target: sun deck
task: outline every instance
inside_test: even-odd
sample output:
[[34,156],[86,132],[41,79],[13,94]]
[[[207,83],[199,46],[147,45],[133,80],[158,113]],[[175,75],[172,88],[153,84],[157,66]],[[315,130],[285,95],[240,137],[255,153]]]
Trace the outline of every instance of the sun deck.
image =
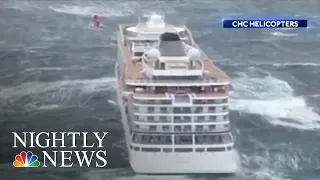
[[[132,59],[133,55],[128,48],[129,47],[122,46],[123,50],[124,54],[125,53],[123,57],[127,58],[123,60],[125,65],[125,74],[126,80],[149,81],[153,81],[145,76],[141,73],[143,69],[142,64],[142,63]],[[228,80],[228,78],[226,74],[216,66],[209,60],[202,60],[201,63],[203,64],[204,70],[204,74],[201,80],[200,78],[199,81],[207,81],[205,80],[213,81],[217,81],[222,80],[220,81]]]
[[[133,46],[139,47],[136,49],[143,49],[141,41],[147,41],[144,43],[149,44],[146,50],[149,50],[154,47],[157,43],[156,38],[159,41],[160,34],[156,35],[151,33],[148,34],[149,39],[132,40],[132,36],[139,37],[127,32],[126,32],[125,28],[128,28],[128,26],[120,26],[119,41],[118,41],[121,52],[121,57],[120,62],[124,64],[124,78],[126,84],[137,84],[141,83],[145,84],[150,83],[154,84],[157,83],[172,83],[176,84],[177,82],[186,83],[224,83],[228,84],[228,77],[222,70],[218,68],[194,42],[191,32],[184,26],[185,32],[183,35],[184,38],[190,40],[183,43],[189,42],[188,46],[196,48],[201,51],[201,59],[195,62],[194,67],[185,71],[201,70],[202,74],[195,79],[188,79],[188,75],[184,79],[180,81],[167,79],[165,80],[160,80],[151,76],[147,76],[143,73],[146,69],[141,61],[141,57],[137,57],[133,50]],[[155,69],[150,68],[149,71],[154,71]],[[179,27],[181,32],[182,28]]]

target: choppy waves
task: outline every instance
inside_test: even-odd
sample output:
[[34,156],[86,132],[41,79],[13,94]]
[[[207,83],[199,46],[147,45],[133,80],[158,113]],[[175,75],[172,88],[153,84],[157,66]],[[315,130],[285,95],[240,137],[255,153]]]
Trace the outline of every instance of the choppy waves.
[[[304,98],[304,97],[294,95],[294,91],[290,85],[286,82],[275,78],[271,76],[266,76],[262,78],[250,77],[250,75],[242,74],[242,77],[236,78],[233,79],[233,87],[235,88],[230,108],[233,110],[237,110],[243,112],[257,114],[264,116],[270,123],[277,125],[288,126],[297,128],[308,129],[320,129],[320,115],[314,112],[312,107],[308,106]],[[280,119],[289,119],[294,120],[291,122],[283,121]]]

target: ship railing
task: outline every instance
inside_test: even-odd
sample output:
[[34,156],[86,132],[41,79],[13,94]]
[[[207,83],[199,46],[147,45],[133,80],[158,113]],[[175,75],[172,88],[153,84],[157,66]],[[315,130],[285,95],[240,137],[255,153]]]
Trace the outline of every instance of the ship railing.
[[[151,101],[145,100],[144,102],[140,101],[140,102],[136,100],[141,100],[139,99],[134,99],[133,105],[138,107],[143,106],[161,106],[166,107],[172,105],[172,103],[170,102],[160,102],[154,103],[154,101],[150,100]],[[163,101],[165,101],[164,99]]]
[[175,147],[166,147],[162,145],[161,147],[152,147],[144,145],[142,146],[139,144],[131,144],[129,148],[135,151],[140,151],[148,153],[173,153],[171,152],[178,153],[184,153],[188,152],[205,153],[203,152],[210,153],[214,153],[219,152],[230,151],[233,149],[233,145],[225,146],[219,146],[209,147],[205,146],[189,147],[179,147],[173,146]]
[[226,80],[222,80],[214,78],[207,78],[199,80],[155,80],[139,78],[136,79],[132,78],[128,78],[126,81],[126,83],[172,83],[176,84],[177,82],[182,83],[215,83],[225,85],[229,84],[230,83]]
[[[197,107],[199,106],[204,107],[215,106],[213,107],[222,106],[227,106],[229,105],[228,100],[228,98],[212,100],[199,100],[194,98],[200,97],[204,97],[200,95],[194,93],[192,94],[193,102],[192,106]],[[135,99],[134,97],[133,104],[133,105],[137,107],[144,106],[165,106],[163,107],[171,106],[172,104],[171,100],[161,100],[157,101],[153,100],[147,100]],[[146,95],[151,94],[148,92],[146,92]],[[218,93],[217,95],[219,95]]]
[[133,110],[134,110],[133,112],[137,114],[169,114],[167,115],[173,114],[177,115],[184,114],[190,114],[191,116],[194,114],[205,114],[203,115],[210,114],[222,114],[228,112],[229,112],[228,108],[216,109],[212,110],[208,109],[208,111],[204,111],[201,109],[194,109],[188,108],[188,110],[184,110],[179,108],[173,108],[172,112],[170,109],[166,110],[146,110],[142,107],[141,109],[141,106],[134,106]]
[[[171,127],[168,125],[163,125],[164,127],[169,126],[167,129],[160,130],[156,128],[147,128],[135,127],[134,126],[133,131],[139,133],[173,133],[177,135],[181,134],[192,133],[214,133],[212,132],[218,133],[230,131],[230,129],[229,125],[226,127],[222,127],[211,129],[205,129],[207,130],[200,129],[196,129],[195,124],[193,127],[194,130],[192,130],[192,126],[190,129],[178,129]],[[176,124],[175,124],[176,126],[178,125]],[[188,125],[185,126],[188,127]],[[191,126],[190,124],[189,126]],[[162,134],[164,135],[166,134]]]
[[187,143],[185,144],[181,144],[163,143],[157,143],[145,142],[147,143],[139,142],[131,142],[132,145],[134,145],[142,147],[156,147],[173,148],[171,147],[178,148],[195,148],[202,147],[206,148],[211,147],[222,147],[233,146],[234,144],[233,142],[229,143],[214,143],[210,142],[203,144],[191,144]]
[[[218,105],[223,106],[227,106],[228,104],[228,99],[226,98],[224,99],[208,100],[196,100],[198,99],[193,100],[193,104],[196,105],[214,105],[214,106]],[[197,97],[197,95],[195,92],[193,96],[196,97]]]
[[[175,119],[174,117],[173,121],[174,125],[188,124],[193,123],[200,123],[196,125],[211,124],[217,124],[223,122],[229,121],[229,119],[227,118],[225,118],[221,120],[217,120],[217,118],[205,119],[194,119],[193,121],[189,119],[185,120],[181,119]],[[146,120],[135,118],[134,121],[139,123],[162,124],[170,123],[171,125],[172,121],[171,118],[162,119],[156,120]],[[169,116],[162,116],[165,117],[170,117],[173,115],[169,114],[167,115]],[[225,116],[227,117],[229,116]]]
[[177,146],[196,145],[213,145],[230,144],[234,142],[231,132],[216,133],[204,134],[192,134],[188,133],[182,134],[150,134],[146,132],[133,132],[132,139],[132,143],[151,145],[173,145]]

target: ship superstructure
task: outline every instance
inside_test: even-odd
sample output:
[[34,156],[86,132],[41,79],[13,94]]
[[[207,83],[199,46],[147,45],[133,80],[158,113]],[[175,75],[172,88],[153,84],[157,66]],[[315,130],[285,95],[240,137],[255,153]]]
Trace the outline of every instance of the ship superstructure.
[[116,67],[118,102],[121,110],[122,122],[124,129],[130,164],[135,173],[152,174],[196,174],[235,173],[238,168],[234,139],[230,130],[228,103],[228,94],[229,78],[223,71],[216,67],[194,41],[191,33],[185,25],[174,25],[166,24],[163,17],[153,13],[146,22],[133,25],[120,25],[118,36],[118,59]]

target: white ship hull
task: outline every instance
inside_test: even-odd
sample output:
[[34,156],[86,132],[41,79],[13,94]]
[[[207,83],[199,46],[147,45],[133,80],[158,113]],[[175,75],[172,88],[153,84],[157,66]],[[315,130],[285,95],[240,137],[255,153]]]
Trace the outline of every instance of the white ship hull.
[[116,76],[118,81],[117,92],[119,107],[120,105],[121,119],[125,135],[126,145],[128,153],[131,168],[132,168],[135,173],[144,174],[235,174],[239,169],[239,159],[238,152],[234,149],[229,151],[219,152],[201,152],[179,153],[162,153],[134,151],[130,147],[131,142],[130,137],[130,131],[126,111],[126,104],[123,100],[122,88],[119,79],[119,74],[117,74],[117,65],[116,68]]
[[238,166],[236,159],[237,154],[235,150],[230,151],[209,153],[205,152],[201,153],[159,153],[139,152],[130,150],[130,163],[132,168],[136,173],[149,174],[233,174],[237,172]]
[[209,57],[194,42],[191,31],[185,26],[166,24],[161,16],[152,13],[147,22],[134,25],[119,25],[118,41],[118,65],[116,65],[117,88],[118,103],[120,108],[122,125],[124,131],[129,162],[134,172],[141,174],[178,174],[182,175],[189,174],[236,174],[240,168],[238,152],[234,149],[234,139],[230,129],[228,101],[228,85],[230,84],[228,76],[211,62]]

